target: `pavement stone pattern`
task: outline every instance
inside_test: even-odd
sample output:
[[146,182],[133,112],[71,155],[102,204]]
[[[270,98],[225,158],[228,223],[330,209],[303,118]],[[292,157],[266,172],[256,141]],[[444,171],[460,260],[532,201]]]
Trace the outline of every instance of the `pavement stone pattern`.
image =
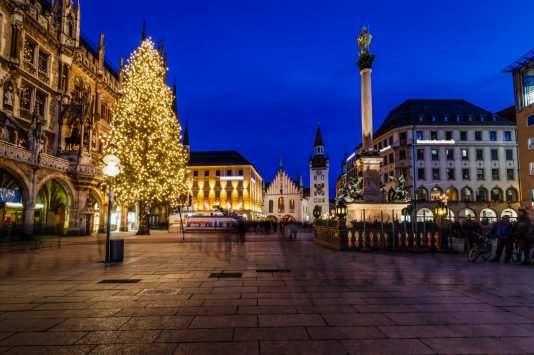
[[[184,242],[179,234],[154,233],[150,237],[125,236],[125,262],[107,265],[101,262],[104,252],[102,237],[66,238],[45,240],[38,249],[1,246],[0,254],[0,353],[11,354],[330,354],[441,354],[534,353],[534,267],[480,262],[468,264],[464,255],[392,253],[363,253],[331,251],[314,244],[310,234],[300,234],[296,242],[274,235],[248,235],[243,243],[231,235],[187,235]],[[243,273],[241,278],[210,278],[210,273]],[[110,279],[139,279],[139,283],[98,283]],[[290,272],[257,272],[258,269],[290,269]]]

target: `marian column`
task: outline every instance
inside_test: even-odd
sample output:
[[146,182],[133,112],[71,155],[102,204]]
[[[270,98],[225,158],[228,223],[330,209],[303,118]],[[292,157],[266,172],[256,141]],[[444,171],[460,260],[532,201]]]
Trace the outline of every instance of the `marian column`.
[[378,151],[373,150],[373,129],[372,106],[371,78],[372,66],[375,56],[369,52],[369,48],[372,36],[363,25],[361,34],[358,38],[359,54],[359,59],[357,64],[360,69],[361,81],[361,113],[362,145],[360,157],[357,163],[359,175],[363,178],[362,190],[363,200],[369,202],[386,202],[385,194],[380,189],[380,165],[382,161]]

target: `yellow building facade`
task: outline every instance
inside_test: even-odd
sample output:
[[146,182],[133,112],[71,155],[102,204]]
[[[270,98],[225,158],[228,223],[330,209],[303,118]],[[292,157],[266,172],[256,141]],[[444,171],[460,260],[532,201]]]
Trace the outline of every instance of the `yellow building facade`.
[[263,180],[253,165],[236,151],[214,151],[210,152],[191,152],[188,166],[190,202],[193,214],[209,215],[217,211],[216,205],[235,213],[249,220],[254,220],[262,218],[262,209],[263,199],[262,192]]

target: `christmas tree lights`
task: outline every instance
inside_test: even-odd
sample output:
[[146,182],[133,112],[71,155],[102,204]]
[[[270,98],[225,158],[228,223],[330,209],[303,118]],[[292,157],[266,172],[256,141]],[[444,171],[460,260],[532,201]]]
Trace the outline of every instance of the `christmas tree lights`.
[[139,234],[148,234],[147,221],[145,207],[162,204],[175,204],[179,197],[187,192],[186,169],[188,156],[186,150],[181,143],[181,128],[175,114],[172,109],[173,95],[171,89],[165,82],[166,69],[162,56],[155,48],[151,39],[147,38],[132,54],[125,68],[122,93],[117,102],[110,135],[105,150],[105,154],[113,154],[120,158],[120,175],[115,179],[113,186],[118,199],[127,203],[139,202],[140,221]]

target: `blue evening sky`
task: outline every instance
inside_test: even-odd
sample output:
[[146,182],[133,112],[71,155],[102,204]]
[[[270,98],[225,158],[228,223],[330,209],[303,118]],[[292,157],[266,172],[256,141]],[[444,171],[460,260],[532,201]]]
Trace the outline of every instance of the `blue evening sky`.
[[425,0],[401,1],[393,0],[371,1],[341,0],[185,0],[174,1],[108,0],[82,1],[82,31],[96,43],[100,32],[105,33],[106,55],[115,64],[121,56],[126,58],[140,43],[141,24],[146,18],[148,34],[156,41],[163,39],[169,60],[169,84],[175,76],[178,84],[179,115],[182,121],[189,120],[191,150],[237,150],[255,165],[265,180],[270,181],[276,173],[281,156],[285,169],[295,178],[298,167],[308,187],[308,156],[312,151],[316,124],[320,123],[330,161],[332,183],[340,173],[340,163],[344,150],[351,152],[361,141],[360,120],[360,78],[355,63],[358,57],[356,39],[362,24],[369,25],[373,38],[371,50],[376,56],[372,77],[375,131],[390,110],[408,98],[462,98],[491,111],[497,111],[513,104],[511,75],[500,71],[534,47],[531,0]]

